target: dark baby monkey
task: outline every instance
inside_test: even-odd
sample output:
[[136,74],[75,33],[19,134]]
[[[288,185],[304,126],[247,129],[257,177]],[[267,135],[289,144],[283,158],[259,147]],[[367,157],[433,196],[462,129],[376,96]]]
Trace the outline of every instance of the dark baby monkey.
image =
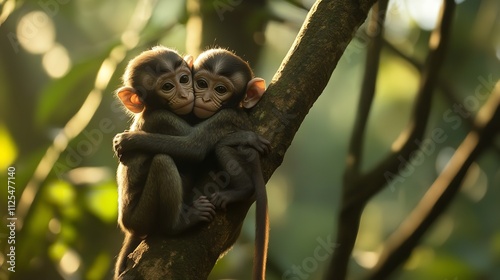
[[[212,220],[215,215],[215,208],[206,197],[200,197],[193,202],[187,213],[182,213],[183,189],[185,184],[171,155],[161,154],[153,155],[136,151],[122,155],[117,172],[117,179],[119,190],[119,207],[118,222],[125,235],[124,242],[116,264],[115,278],[126,268],[126,258],[147,235],[154,234],[176,234],[203,221],[207,222]],[[177,135],[186,135],[191,133],[192,127],[184,120],[192,110],[194,102],[191,68],[192,64],[192,57],[183,58],[176,52],[170,49],[162,47],[156,47],[141,54],[129,62],[123,78],[124,86],[117,90],[117,95],[123,104],[134,116],[134,121],[131,127],[131,131],[141,131]],[[191,161],[189,151],[182,154],[183,158]]]

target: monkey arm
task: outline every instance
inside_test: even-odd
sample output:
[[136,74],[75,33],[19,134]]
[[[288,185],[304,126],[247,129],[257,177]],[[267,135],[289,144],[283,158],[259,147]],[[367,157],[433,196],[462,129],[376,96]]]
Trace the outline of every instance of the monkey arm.
[[209,150],[209,143],[189,141],[190,137],[188,136],[175,136],[156,133],[148,133],[141,131],[128,131],[116,135],[113,140],[114,149],[117,156],[121,159],[123,154],[125,154],[136,151],[139,151],[152,154],[165,154],[170,156],[175,160],[198,163],[202,161],[205,157]]
[[237,131],[226,136],[219,141],[216,145],[219,146],[227,146],[232,147],[243,146],[247,146],[255,149],[261,154],[267,154],[270,152],[271,146],[270,142],[266,139],[259,135],[258,135],[252,131]]
[[[140,131],[134,131],[124,132],[116,135],[113,141],[115,152],[119,158],[125,153],[138,150],[149,153],[156,154],[166,154],[177,160],[192,162],[201,162],[209,152],[213,150],[216,144],[223,139],[222,144],[229,146],[247,145],[253,147],[261,153],[266,153],[269,149],[269,142],[265,139],[250,131],[242,131],[242,128],[248,129],[249,125],[246,113],[241,111],[232,109],[233,110],[222,110],[210,118],[200,123],[194,127],[190,127],[190,133],[184,136],[179,136],[167,135],[156,133],[148,133]],[[153,113],[146,117],[151,118],[154,122],[149,121],[149,126],[144,129],[151,130],[151,127],[158,127],[162,124],[172,120],[173,114],[166,114],[163,112],[155,115]]]

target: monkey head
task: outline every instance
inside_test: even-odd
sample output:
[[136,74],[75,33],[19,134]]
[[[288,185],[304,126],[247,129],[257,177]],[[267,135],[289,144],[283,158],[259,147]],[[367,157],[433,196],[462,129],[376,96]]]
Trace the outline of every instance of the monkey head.
[[223,49],[211,49],[204,52],[195,60],[193,68],[195,98],[193,111],[195,116],[202,119],[210,117],[218,111],[224,108],[251,108],[257,104],[265,91],[266,84],[262,78],[255,77],[248,63],[230,51]]
[[145,110],[164,109],[166,108],[178,115],[185,115],[192,111],[194,103],[194,99],[191,68],[192,70],[193,60],[192,56],[187,56],[183,58],[174,50],[164,47],[159,46],[143,52],[129,62],[126,69],[123,79],[124,86],[117,90],[117,96],[128,110],[133,113],[140,113]]

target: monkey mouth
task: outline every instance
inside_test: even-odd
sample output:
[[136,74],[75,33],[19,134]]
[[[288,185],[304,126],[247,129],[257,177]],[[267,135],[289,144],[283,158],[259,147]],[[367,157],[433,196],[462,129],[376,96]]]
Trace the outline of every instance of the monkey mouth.
[[175,109],[175,113],[181,115],[189,114],[192,110],[193,112],[194,102],[187,102],[184,104],[179,104],[179,106]]
[[214,112],[203,107],[197,106],[195,105],[193,109],[193,112],[196,117],[203,119],[207,118],[213,115],[216,112]]

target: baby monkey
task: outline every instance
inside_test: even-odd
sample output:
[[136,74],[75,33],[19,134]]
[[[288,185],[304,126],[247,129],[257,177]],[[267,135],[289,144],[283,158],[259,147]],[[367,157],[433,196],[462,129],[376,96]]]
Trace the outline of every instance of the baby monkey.
[[[119,276],[126,267],[126,258],[146,236],[153,234],[177,234],[198,223],[211,221],[215,215],[215,208],[206,197],[201,197],[189,203],[188,214],[182,212],[183,188],[187,188],[186,180],[182,180],[179,169],[171,155],[161,154],[154,155],[136,151],[122,155],[117,172],[117,179],[119,191],[119,209],[118,222],[126,236],[116,264],[115,277]],[[194,105],[191,70],[193,59],[189,56],[184,59],[175,51],[164,47],[157,47],[142,53],[130,61],[123,76],[124,86],[116,91],[117,96],[129,112],[134,114],[134,120],[130,131],[142,131],[175,135],[186,135],[191,133],[192,128],[186,121]],[[188,151],[175,160],[189,160],[193,158],[188,149],[184,148]]]
[[[119,154],[137,150],[170,155],[176,147],[187,141],[199,154],[205,155],[213,149],[219,163],[230,176],[230,187],[219,191],[211,195],[210,199],[218,208],[225,208],[227,204],[255,198],[257,203],[256,212],[256,233],[254,267],[254,279],[265,279],[269,224],[268,217],[267,195],[260,163],[260,153],[267,153],[271,144],[263,138],[249,131],[252,127],[246,109],[250,109],[256,105],[265,91],[265,80],[255,77],[248,63],[229,51],[221,49],[211,49],[202,53],[195,61],[193,66],[195,97],[193,112],[198,119],[207,119],[194,126],[193,130],[189,135],[180,137],[173,137],[166,135],[132,132],[126,132],[118,135],[115,139],[115,148]],[[240,172],[226,169],[236,161],[241,167]],[[251,152],[256,149],[259,153]]]

